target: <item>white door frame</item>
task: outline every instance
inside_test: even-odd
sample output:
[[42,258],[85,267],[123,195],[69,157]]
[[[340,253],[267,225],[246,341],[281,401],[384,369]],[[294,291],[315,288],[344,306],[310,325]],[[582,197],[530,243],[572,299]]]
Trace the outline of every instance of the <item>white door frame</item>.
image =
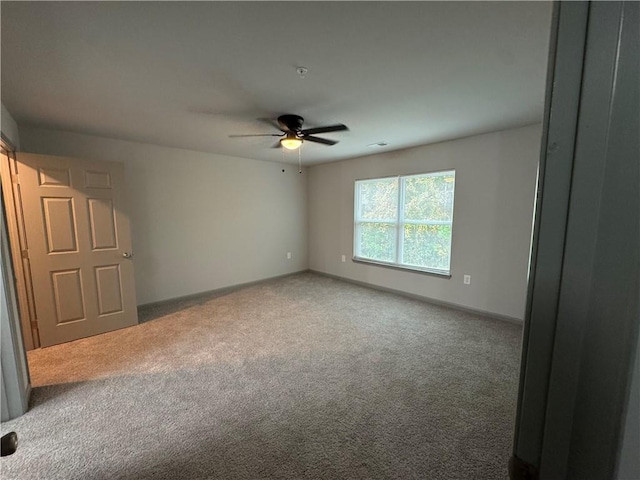
[[3,150],[7,152],[7,160],[3,158],[0,167],[2,182],[2,193],[7,225],[11,255],[15,278],[15,288],[20,316],[21,329],[24,347],[27,351],[40,347],[38,325],[34,315],[35,309],[30,277],[29,260],[23,255],[25,240],[24,224],[20,221],[21,213],[20,197],[18,193],[17,174],[17,167],[14,149],[9,142],[3,139],[2,144]]
[[[16,278],[16,273],[13,268],[7,229],[4,199],[0,198],[2,206],[0,213],[0,242],[1,246],[0,259],[0,274],[2,278],[0,285],[0,301],[1,315],[0,324],[1,385],[1,420],[5,421],[21,415],[27,411],[31,389],[29,373],[20,320],[21,315],[17,303],[16,282],[12,281]],[[12,147],[3,137],[2,144],[3,150],[9,151]]]

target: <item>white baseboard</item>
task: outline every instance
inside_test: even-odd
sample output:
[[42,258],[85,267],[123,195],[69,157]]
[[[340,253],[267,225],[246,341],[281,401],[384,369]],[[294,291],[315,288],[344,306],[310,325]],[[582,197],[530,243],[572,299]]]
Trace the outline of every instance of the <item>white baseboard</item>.
[[369,283],[314,270],[309,268],[310,272],[323,276],[370,288],[426,302],[476,314],[520,325],[523,325],[523,320],[518,318],[479,309],[472,308],[424,296]]
[[178,301],[183,301],[197,298],[207,296],[231,292],[243,288],[290,276],[310,271],[307,269],[299,271],[252,281],[223,287],[216,289],[199,292],[171,298],[139,305],[136,307],[139,309],[146,309],[158,307]]

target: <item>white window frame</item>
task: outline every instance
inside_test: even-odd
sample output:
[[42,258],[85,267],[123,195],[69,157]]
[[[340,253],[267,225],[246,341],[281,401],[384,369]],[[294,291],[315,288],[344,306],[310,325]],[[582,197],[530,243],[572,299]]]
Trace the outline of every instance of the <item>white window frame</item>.
[[[453,233],[453,219],[455,199],[455,169],[407,175],[402,175],[356,180],[354,184],[354,216],[353,261],[376,265],[437,275],[441,276],[450,277],[450,269],[452,253],[451,248]],[[411,221],[404,220],[404,204],[405,184],[407,179],[411,178],[429,176],[443,176],[448,175],[454,175],[451,221]],[[414,225],[450,225],[452,231],[449,248],[449,269],[444,269],[431,268],[402,263],[404,238],[404,228],[405,224]],[[360,194],[359,184],[392,179],[397,179],[398,185],[397,214],[395,219],[370,219],[364,220],[359,218]],[[367,223],[386,223],[395,225],[396,250],[395,261],[387,262],[360,256],[359,249],[360,226]]]

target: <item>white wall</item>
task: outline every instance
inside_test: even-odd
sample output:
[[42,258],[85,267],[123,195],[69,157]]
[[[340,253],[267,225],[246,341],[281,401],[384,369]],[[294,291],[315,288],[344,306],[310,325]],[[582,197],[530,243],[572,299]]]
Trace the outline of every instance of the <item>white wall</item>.
[[17,124],[16,123],[9,111],[5,108],[4,104],[1,104],[1,113],[0,117],[2,134],[11,142],[14,148],[19,149],[20,145],[20,141]]
[[[507,317],[522,319],[524,315],[534,199],[541,135],[541,124],[471,137],[448,142],[314,166],[309,169],[310,268],[317,271],[429,298]],[[354,181],[358,179],[427,172],[456,168],[456,186],[450,279],[352,262],[353,246],[353,201]],[[471,274],[472,285],[463,285],[463,274]],[[347,263],[341,263],[341,255],[347,255]]]
[[[139,305],[308,269],[307,234],[307,173],[299,174],[294,166],[123,141],[59,131],[20,127],[22,150],[27,152],[101,160],[120,161],[124,163],[132,228],[137,296]],[[287,261],[286,252],[292,252],[292,259]]]

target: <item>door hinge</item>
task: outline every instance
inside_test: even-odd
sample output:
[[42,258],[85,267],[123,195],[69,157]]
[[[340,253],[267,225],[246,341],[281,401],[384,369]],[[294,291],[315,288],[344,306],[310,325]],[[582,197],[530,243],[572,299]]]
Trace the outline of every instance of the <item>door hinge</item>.
[[510,458],[508,467],[510,480],[538,480],[539,477],[537,468],[533,465],[528,463],[514,455]]
[[29,254],[27,249],[21,251],[21,256],[23,259],[27,259],[29,258]]
[[19,175],[17,174],[12,174],[11,177],[12,183],[17,184],[19,184]]

